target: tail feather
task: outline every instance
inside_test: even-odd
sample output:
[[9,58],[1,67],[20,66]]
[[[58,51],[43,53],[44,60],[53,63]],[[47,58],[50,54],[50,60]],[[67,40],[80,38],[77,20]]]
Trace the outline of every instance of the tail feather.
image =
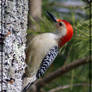
[[32,83],[28,83],[28,85],[24,88],[23,88],[22,92],[26,92],[31,86],[34,82]]
[[34,77],[25,77],[23,81],[23,88],[22,92],[26,92],[30,87],[36,80],[37,79],[36,76],[32,76]]

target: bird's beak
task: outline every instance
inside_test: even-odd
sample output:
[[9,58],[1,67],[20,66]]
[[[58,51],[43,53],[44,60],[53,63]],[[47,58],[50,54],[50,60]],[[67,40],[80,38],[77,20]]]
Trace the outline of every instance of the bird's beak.
[[50,19],[56,23],[57,23],[57,21],[56,17],[51,14],[51,13],[47,11],[47,15],[51,18]]

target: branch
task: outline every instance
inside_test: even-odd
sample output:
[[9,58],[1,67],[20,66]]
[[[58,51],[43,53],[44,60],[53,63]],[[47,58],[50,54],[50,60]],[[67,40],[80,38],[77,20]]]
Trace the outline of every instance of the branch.
[[[47,92],[54,92],[59,91],[63,89],[70,88],[71,87],[70,83],[69,85],[61,86],[55,88],[50,90],[50,91]],[[84,86],[89,86],[89,84],[87,83],[77,83],[72,85],[73,87]]]
[[44,78],[37,81],[34,85],[38,86],[37,87],[37,88],[41,88],[53,80],[60,76],[60,77],[66,73],[72,70],[73,69],[77,68],[78,67],[87,63],[88,63],[89,59],[89,57],[87,57],[85,58],[79,59],[75,61],[74,61],[71,63],[67,65],[62,67],[63,68],[60,68],[56,71],[52,73],[48,76]]

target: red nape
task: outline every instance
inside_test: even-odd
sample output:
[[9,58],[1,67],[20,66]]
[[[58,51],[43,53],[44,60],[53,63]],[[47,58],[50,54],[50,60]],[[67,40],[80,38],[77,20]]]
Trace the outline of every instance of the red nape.
[[64,45],[64,44],[70,40],[71,40],[71,39],[73,35],[73,29],[71,24],[65,20],[57,19],[58,22],[64,22],[64,23],[66,26],[67,30],[67,34],[62,38],[61,37],[60,44],[59,42],[60,47]]

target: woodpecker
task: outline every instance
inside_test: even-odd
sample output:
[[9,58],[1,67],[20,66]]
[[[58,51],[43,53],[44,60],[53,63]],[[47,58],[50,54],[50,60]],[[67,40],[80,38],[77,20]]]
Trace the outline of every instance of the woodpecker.
[[28,47],[27,48],[26,58],[27,56],[26,61],[27,67],[25,71],[24,83],[24,87],[22,88],[24,88],[22,92],[26,92],[27,88],[29,88],[30,85],[44,74],[48,68],[53,62],[58,54],[60,48],[72,38],[73,34],[73,29],[70,23],[65,20],[60,19],[56,19],[50,12],[47,12],[50,18],[55,22],[56,28],[57,29],[56,32],[50,33],[44,33],[34,36],[29,43]]

